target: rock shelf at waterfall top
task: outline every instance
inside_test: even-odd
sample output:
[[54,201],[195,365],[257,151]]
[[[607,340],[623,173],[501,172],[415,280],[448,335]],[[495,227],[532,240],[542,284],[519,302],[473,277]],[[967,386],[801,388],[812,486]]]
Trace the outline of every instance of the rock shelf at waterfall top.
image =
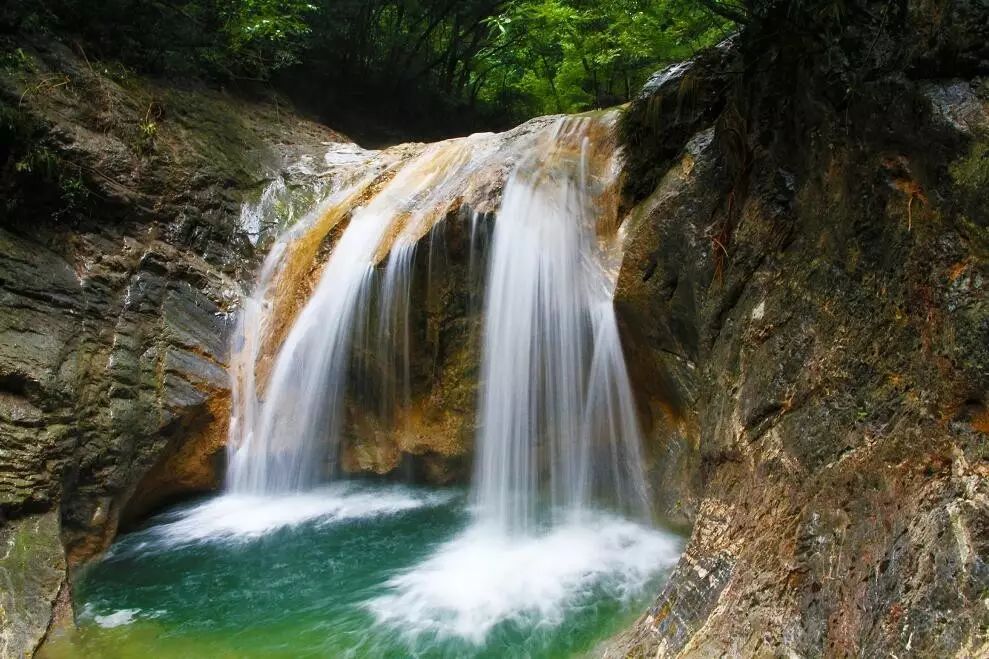
[[53,638],[42,657],[104,656],[137,657],[154,647],[156,656],[293,656],[431,657],[500,656],[506,646],[532,657],[568,656],[588,650],[633,618],[679,555],[682,542],[677,536],[596,512],[540,533],[511,537],[475,522],[462,491],[347,482],[306,493],[256,501],[249,497],[227,495],[176,508],[153,519],[146,528],[122,537],[105,558],[91,567],[78,585],[79,626],[74,632]]

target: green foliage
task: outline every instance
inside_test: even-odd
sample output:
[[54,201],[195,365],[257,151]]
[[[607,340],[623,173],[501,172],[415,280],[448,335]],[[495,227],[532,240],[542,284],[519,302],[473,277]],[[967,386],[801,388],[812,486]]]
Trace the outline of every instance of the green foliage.
[[0,224],[5,223],[26,202],[39,202],[56,220],[83,212],[91,195],[79,167],[65,161],[48,143],[43,132],[26,112],[16,104],[0,100]]
[[46,0],[10,0],[0,11],[0,32],[55,32],[87,50],[92,58],[118,60],[143,72],[224,80],[273,78],[320,109],[333,109],[339,98],[362,99],[408,117],[418,114],[434,122],[448,123],[456,116],[484,117],[488,123],[510,123],[539,113],[580,111],[628,101],[651,72],[723,37],[730,24],[723,15],[733,4],[719,0],[178,0],[171,2],[136,0]]
[[140,138],[140,142],[138,146],[139,150],[148,153],[154,150],[155,141],[158,131],[158,123],[150,119],[146,119],[139,123]]
[[153,121],[145,121],[140,124],[140,127],[142,134],[145,138],[150,140],[154,138],[157,133],[157,123]]
[[406,0],[324,0],[313,15],[312,37],[302,57],[305,85],[320,79],[328,88],[344,88],[358,96],[382,98],[409,113],[416,111],[448,121],[460,112],[508,123],[543,113],[582,111],[622,103],[635,94],[648,75],[670,61],[682,59],[724,37],[731,23],[696,0]]
[[156,119],[161,116],[161,107],[153,101],[148,106],[147,110],[143,119],[138,123],[139,139],[138,150],[148,153],[154,150],[155,142],[159,127]]
[[304,0],[234,0],[223,3],[220,12],[227,53],[243,68],[266,75],[273,71],[298,62],[298,53],[305,38],[311,31],[306,21],[307,15],[317,10],[316,6]]
[[97,56],[121,59],[144,71],[174,75],[198,75],[217,78],[267,78],[276,70],[295,63],[309,33],[307,18],[317,7],[303,0],[181,0],[174,2],[146,2],[142,0],[106,0],[98,3],[87,0],[54,0],[44,3],[27,0],[11,0],[0,12],[0,32],[52,32],[82,40]]
[[80,174],[75,175],[63,176],[59,179],[59,186],[60,194],[63,204],[63,212],[68,212],[81,210],[89,198],[90,192]]
[[57,157],[51,150],[44,146],[38,146],[28,150],[23,156],[14,163],[14,171],[19,173],[28,174],[35,174],[47,180],[56,179],[58,171],[58,162]]
[[[78,168],[62,160],[54,151],[42,144],[25,144],[26,148],[13,163],[13,183],[19,193],[55,188],[59,201],[52,206],[52,214],[55,219],[83,210],[90,196],[90,192]],[[11,210],[20,200],[11,197],[6,200],[7,210]]]
[[481,99],[492,103],[508,92],[522,93],[525,114],[580,111],[625,102],[638,90],[648,75],[664,64],[689,57],[695,51],[724,37],[728,24],[693,3],[647,0],[512,0],[501,13],[488,20],[497,33],[491,45],[483,54],[483,64],[478,74],[486,77]]
[[22,48],[16,48],[12,50],[5,50],[0,53],[0,68],[24,69],[30,67],[31,63],[31,59]]

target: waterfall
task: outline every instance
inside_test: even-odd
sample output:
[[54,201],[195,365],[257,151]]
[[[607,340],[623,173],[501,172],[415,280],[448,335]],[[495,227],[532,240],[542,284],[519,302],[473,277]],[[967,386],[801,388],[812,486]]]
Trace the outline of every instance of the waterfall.
[[[596,501],[640,514],[646,507],[639,431],[611,302],[621,256],[622,235],[617,210],[620,165],[612,134],[613,115],[545,119],[503,135],[481,134],[423,147],[416,153],[345,185],[277,242],[265,261],[254,295],[245,300],[236,340],[228,487],[236,492],[270,493],[306,490],[332,474],[337,463],[349,391],[377,381],[377,412],[382,419],[398,419],[394,412],[410,403],[411,309],[427,301],[412,298],[412,270],[418,243],[429,242],[427,278],[431,278],[438,222],[450,217],[469,223],[468,278],[473,279],[480,218],[488,212],[477,200],[495,198],[493,180],[503,180],[500,205],[495,215],[483,305],[482,362],[473,497],[482,518],[505,530],[525,531],[589,508]],[[343,227],[322,267],[313,266],[330,230]],[[317,280],[301,309],[291,302],[306,295],[308,282]]]
[[[265,261],[253,294],[244,301],[233,343],[233,408],[228,446],[227,489],[242,493],[282,493],[309,489],[336,471],[348,390],[357,383],[352,382],[355,342],[363,355],[374,354],[382,370],[379,403],[384,415],[408,401],[410,337],[409,322],[411,268],[417,241],[455,208],[462,190],[471,188],[471,177],[489,163],[488,154],[500,143],[492,134],[481,134],[429,145],[411,157],[401,153],[381,156],[385,164],[341,188],[277,241]],[[331,231],[345,223],[309,296],[293,319],[293,301],[304,293],[321,246]],[[291,324],[282,341],[279,331],[287,322]]]
[[369,502],[343,482],[315,488],[339,472],[345,433],[360,427],[364,413],[386,426],[407,423],[424,393],[413,365],[421,362],[422,310],[435,314],[434,266],[450,257],[445,242],[450,235],[463,247],[463,312],[481,319],[477,343],[473,321],[461,325],[481,351],[470,524],[418,564],[391,575],[384,591],[363,604],[380,624],[396,628],[412,648],[429,648],[430,639],[453,637],[477,644],[503,622],[527,620],[536,625],[556,624],[568,608],[602,592],[619,599],[637,591],[676,555],[676,543],[659,531],[626,518],[649,519],[639,425],[612,304],[625,238],[619,212],[621,162],[614,136],[615,112],[586,116],[537,119],[505,134],[481,134],[426,146],[412,145],[384,151],[276,241],[263,265],[253,294],[244,301],[233,347],[233,409],[229,440],[228,494],[175,529],[181,535],[247,533],[314,516],[340,518],[350,510],[389,510],[400,501]]
[[531,530],[539,524],[540,500],[547,499],[551,519],[586,509],[595,495],[604,495],[623,508],[643,512],[647,503],[640,448],[641,440],[611,302],[616,276],[614,262],[620,236],[601,231],[599,214],[615,186],[616,156],[591,158],[588,132],[600,118],[560,118],[539,148],[517,164],[506,185],[495,225],[484,315],[482,386],[474,493],[482,518],[510,531]]
[[[335,459],[335,434],[339,431],[346,374],[350,364],[350,345],[356,310],[367,304],[374,256],[392,219],[390,215],[370,207],[356,209],[324,268],[318,284],[285,339],[271,372],[263,399],[245,404],[243,417],[249,428],[241,430],[243,441],[235,450],[230,463],[228,486],[235,491],[259,492],[299,490],[314,485],[327,464]],[[245,392],[251,401],[257,385],[252,376],[248,381],[254,390]]]
[[[294,287],[301,263],[315,251],[312,236],[325,234],[341,220],[344,206],[357,202],[359,194],[370,184],[370,177],[365,177],[346,186],[328,199],[299,223],[288,229],[272,246],[263,262],[253,293],[243,299],[232,341],[231,378],[231,418],[228,433],[228,461],[227,490],[246,492],[259,492],[286,488],[296,476],[279,468],[286,466],[274,438],[263,435],[262,420],[266,416],[263,401],[259,396],[259,368],[263,363],[267,344],[275,333],[285,305],[277,303],[292,293],[284,289]],[[256,209],[247,206],[243,214],[250,216],[258,214]],[[266,190],[259,205],[267,204],[270,196]],[[281,182],[276,182],[270,189],[282,186]]]

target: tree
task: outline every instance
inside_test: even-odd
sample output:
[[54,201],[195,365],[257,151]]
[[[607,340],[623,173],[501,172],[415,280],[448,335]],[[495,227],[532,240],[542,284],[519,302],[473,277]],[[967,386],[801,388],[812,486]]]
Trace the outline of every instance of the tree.
[[[512,0],[501,13],[488,19],[495,31],[491,45],[485,54],[487,83],[481,94],[490,102],[504,95],[507,89],[520,92],[525,99],[527,113],[572,112],[613,105],[628,100],[649,74],[666,63],[688,57],[699,48],[710,44],[725,35],[728,23],[696,3],[663,0]],[[491,75],[490,71],[501,71],[500,75]]]

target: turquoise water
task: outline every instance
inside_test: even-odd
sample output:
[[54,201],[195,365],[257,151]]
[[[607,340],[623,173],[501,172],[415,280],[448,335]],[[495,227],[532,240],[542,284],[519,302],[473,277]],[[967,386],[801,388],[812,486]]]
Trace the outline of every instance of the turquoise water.
[[55,657],[565,657],[587,652],[642,612],[682,548],[678,537],[603,515],[589,516],[533,537],[509,539],[472,521],[463,492],[347,482],[303,495],[270,499],[224,496],[180,507],[153,519],[145,529],[121,537],[105,558],[88,568],[75,587],[78,630],[56,637],[43,655]]

